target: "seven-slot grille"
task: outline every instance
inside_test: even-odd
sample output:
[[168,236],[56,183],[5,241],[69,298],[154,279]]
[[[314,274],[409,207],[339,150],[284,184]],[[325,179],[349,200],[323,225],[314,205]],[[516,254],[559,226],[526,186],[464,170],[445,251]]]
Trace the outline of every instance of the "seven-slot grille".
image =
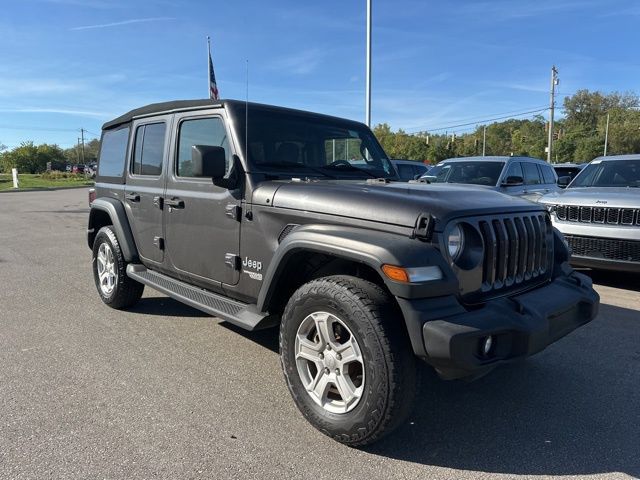
[[498,290],[527,282],[534,279],[541,280],[546,277],[545,273],[549,272],[552,259],[552,229],[549,216],[543,212],[483,220],[479,220],[478,224],[484,245],[483,284],[482,291]]
[[558,205],[555,209],[558,220],[563,221],[586,223],[596,223],[618,225],[640,225],[640,209],[626,208],[570,206]]
[[600,238],[564,235],[571,248],[573,255],[584,257],[599,258],[622,261],[640,262],[640,241]]

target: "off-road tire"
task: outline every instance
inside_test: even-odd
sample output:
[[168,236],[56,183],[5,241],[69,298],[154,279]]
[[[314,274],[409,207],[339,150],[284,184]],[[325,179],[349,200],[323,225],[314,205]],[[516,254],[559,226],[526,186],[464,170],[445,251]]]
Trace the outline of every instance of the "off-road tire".
[[[115,309],[125,309],[132,306],[138,302],[143,293],[144,285],[128,277],[126,273],[127,262],[125,260],[117,238],[111,226],[105,226],[100,229],[95,238],[93,248],[92,263],[95,285],[102,301],[109,306]],[[108,294],[103,291],[100,285],[97,262],[98,252],[102,243],[106,243],[113,253],[115,264],[116,279],[114,289]]]
[[[287,384],[296,405],[304,416],[312,425],[323,433],[342,443],[353,446],[362,446],[375,442],[402,424],[411,411],[416,389],[416,363],[399,309],[389,294],[376,284],[352,276],[331,276],[314,280],[302,286],[292,295],[283,313],[279,338],[281,362]],[[362,396],[356,406],[350,411],[338,414],[330,412],[314,401],[305,388],[297,369],[295,347],[296,337],[300,323],[312,313],[317,311],[327,312],[336,316],[349,328],[359,345],[364,361],[365,378]]]

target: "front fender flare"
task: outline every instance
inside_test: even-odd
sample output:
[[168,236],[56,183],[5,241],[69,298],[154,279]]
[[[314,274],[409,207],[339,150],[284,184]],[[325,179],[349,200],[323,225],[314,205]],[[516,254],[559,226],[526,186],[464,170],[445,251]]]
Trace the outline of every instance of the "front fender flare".
[[[365,264],[374,269],[381,277],[392,295],[403,298],[422,298],[432,296],[446,295],[458,291],[458,281],[438,250],[431,244],[397,234],[344,226],[322,225],[305,225],[297,228],[284,239],[275,253],[264,276],[263,286],[258,297],[257,306],[260,311],[266,311],[277,291],[280,276],[290,273],[288,261],[295,253],[303,250],[321,253]],[[383,274],[381,268],[385,264],[407,267],[439,266],[443,273],[442,280],[409,284],[391,280]]]

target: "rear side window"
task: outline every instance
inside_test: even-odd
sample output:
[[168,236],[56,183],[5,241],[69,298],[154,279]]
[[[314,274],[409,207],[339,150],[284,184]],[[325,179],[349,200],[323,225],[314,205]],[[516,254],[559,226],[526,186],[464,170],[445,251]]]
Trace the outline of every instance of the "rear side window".
[[416,175],[422,175],[427,171],[427,167],[425,165],[419,164],[414,166],[414,171]]
[[542,183],[538,169],[536,163],[524,162],[522,165],[524,172],[524,179],[526,185],[538,185]]
[[554,172],[552,167],[544,165],[538,165],[542,173],[542,175],[545,184],[555,184],[557,180]]
[[142,175],[159,176],[162,171],[162,166],[164,154],[165,132],[165,123],[155,123],[153,124],[141,125],[136,130],[135,147],[131,170],[133,174]]
[[122,177],[124,173],[124,167],[130,129],[129,126],[115,130],[108,130],[103,133],[98,163],[98,176],[107,177]]

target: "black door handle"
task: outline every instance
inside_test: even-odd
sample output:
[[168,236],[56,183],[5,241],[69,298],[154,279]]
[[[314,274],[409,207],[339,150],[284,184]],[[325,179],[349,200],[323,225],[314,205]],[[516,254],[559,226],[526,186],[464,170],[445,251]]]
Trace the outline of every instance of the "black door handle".
[[182,209],[186,206],[185,205],[184,201],[178,198],[175,198],[171,199],[165,199],[164,204],[172,208],[178,209]]
[[131,201],[134,202],[139,202],[140,200],[140,195],[136,193],[127,193],[126,195],[126,199]]

